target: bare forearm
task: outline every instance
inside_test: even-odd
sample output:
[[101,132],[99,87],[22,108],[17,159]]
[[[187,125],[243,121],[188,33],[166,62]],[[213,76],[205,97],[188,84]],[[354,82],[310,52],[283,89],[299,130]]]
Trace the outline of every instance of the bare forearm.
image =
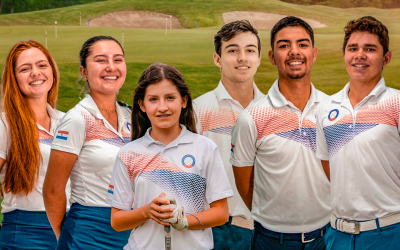
[[329,161],[327,161],[321,160],[321,161],[323,168],[324,171],[328,179],[329,181],[330,179],[330,170]]
[[[202,212],[198,213],[193,216],[188,214],[185,216],[187,217],[189,226],[188,229],[194,230],[197,229],[204,229],[221,225],[227,222],[229,218],[229,211],[227,203],[227,198],[225,198],[218,201],[215,201],[213,205],[208,209]],[[198,219],[198,220],[194,217],[195,215]],[[199,223],[201,222],[202,224]]]
[[49,193],[44,191],[43,195],[45,207],[48,219],[57,238],[58,239],[60,234],[63,220],[65,216],[66,210],[66,199],[65,192],[58,194],[53,192]]
[[235,178],[235,183],[238,191],[241,197],[245,204],[251,212],[252,206],[253,193],[254,181],[254,169],[251,165],[251,167],[233,167],[233,170]]
[[111,221],[111,225],[113,229],[119,232],[120,231],[130,230],[139,226],[145,222],[149,219],[146,212],[146,211],[150,208],[146,207],[151,205],[149,204],[146,205],[141,207],[133,210],[122,210],[114,208],[112,208]]

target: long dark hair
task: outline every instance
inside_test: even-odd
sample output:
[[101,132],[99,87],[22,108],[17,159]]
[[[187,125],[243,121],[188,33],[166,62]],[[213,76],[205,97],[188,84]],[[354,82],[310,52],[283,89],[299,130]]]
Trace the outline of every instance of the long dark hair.
[[146,89],[149,85],[158,83],[165,79],[168,80],[176,86],[182,98],[187,97],[187,107],[182,109],[179,120],[179,123],[185,125],[189,131],[197,133],[192,102],[190,91],[182,75],[175,67],[162,63],[156,62],[147,67],[140,77],[138,85],[135,90],[133,97],[133,102],[132,117],[131,121],[132,125],[131,137],[132,141],[145,135],[147,129],[151,127],[151,123],[146,113],[141,110],[139,105],[139,101],[143,101],[144,99]]

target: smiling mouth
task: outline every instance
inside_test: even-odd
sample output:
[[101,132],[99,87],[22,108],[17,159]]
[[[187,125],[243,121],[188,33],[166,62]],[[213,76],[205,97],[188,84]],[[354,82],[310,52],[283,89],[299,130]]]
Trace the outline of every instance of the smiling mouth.
[[301,65],[305,63],[304,62],[296,61],[292,62],[289,62],[288,65],[293,66]]
[[165,118],[171,116],[170,114],[166,114],[164,115],[157,115],[157,117],[161,118]]
[[36,80],[38,81],[33,81],[28,84],[30,85],[39,85],[44,83],[46,81],[44,80]]
[[251,67],[245,66],[238,66],[240,67],[235,67],[236,69],[243,70],[249,69]]
[[116,76],[105,76],[103,77],[102,78],[102,79],[107,80],[116,80],[120,77]]
[[354,64],[351,66],[358,68],[364,68],[369,67],[369,65],[359,64]]

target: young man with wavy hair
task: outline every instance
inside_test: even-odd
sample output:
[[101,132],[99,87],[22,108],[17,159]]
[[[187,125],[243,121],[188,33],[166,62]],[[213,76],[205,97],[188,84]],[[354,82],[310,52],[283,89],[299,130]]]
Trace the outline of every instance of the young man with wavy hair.
[[330,169],[332,208],[331,228],[326,234],[327,248],[336,250],[347,249],[383,249],[387,250],[399,249],[400,215],[400,180],[399,176],[400,158],[400,128],[399,124],[400,110],[400,91],[386,87],[382,72],[384,67],[390,62],[392,54],[389,50],[389,42],[388,29],[381,22],[370,16],[366,16],[349,22],[344,29],[345,33],[343,48],[343,56],[349,77],[349,83],[340,91],[322,102],[317,109],[317,155],[321,160],[326,169]]
[[250,217],[250,212],[244,203],[237,191],[231,165],[229,161],[231,146],[231,130],[241,112],[247,107],[251,105],[257,100],[264,96],[258,89],[254,82],[254,76],[260,63],[261,57],[261,44],[258,32],[246,19],[225,24],[215,35],[214,40],[215,51],[214,56],[214,63],[220,68],[221,74],[221,79],[216,89],[205,94],[194,100],[194,107],[198,117],[197,128],[199,133],[213,140],[217,145],[223,160],[224,166],[234,193],[234,197],[228,199],[228,203],[230,215],[228,222],[221,226],[213,227],[214,249],[250,249],[252,230],[254,228],[253,221]]

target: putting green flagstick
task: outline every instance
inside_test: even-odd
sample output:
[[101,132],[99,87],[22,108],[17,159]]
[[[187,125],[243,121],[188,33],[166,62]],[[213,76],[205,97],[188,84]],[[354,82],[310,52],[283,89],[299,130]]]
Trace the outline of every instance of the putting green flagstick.
[[169,226],[164,226],[165,243],[165,250],[171,250],[171,227]]

